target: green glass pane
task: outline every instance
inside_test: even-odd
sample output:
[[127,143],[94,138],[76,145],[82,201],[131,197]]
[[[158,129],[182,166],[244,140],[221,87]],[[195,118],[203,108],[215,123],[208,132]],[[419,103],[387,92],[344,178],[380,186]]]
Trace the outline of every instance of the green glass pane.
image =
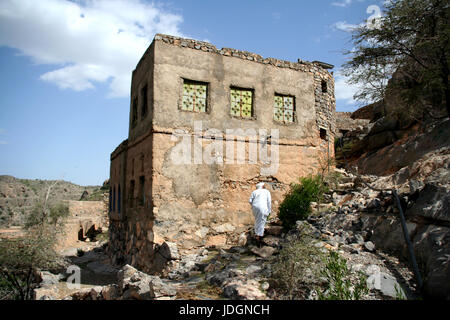
[[284,113],[284,120],[287,122],[293,122],[294,118],[293,117],[293,110],[285,110]]
[[182,110],[201,112],[206,112],[207,85],[203,84],[193,83],[183,83],[183,91]]
[[231,99],[230,112],[232,116],[238,116],[246,118],[250,118],[252,114],[252,91],[248,90],[238,89],[234,88],[230,90],[230,101]]

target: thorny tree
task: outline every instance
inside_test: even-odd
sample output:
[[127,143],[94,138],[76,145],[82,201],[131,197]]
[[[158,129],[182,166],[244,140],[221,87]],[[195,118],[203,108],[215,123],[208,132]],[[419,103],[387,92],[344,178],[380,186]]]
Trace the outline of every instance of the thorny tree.
[[349,79],[349,83],[357,84],[362,88],[356,93],[355,98],[361,101],[378,101],[383,99],[390,89],[401,92],[401,97],[408,106],[424,113],[440,115],[445,112],[450,116],[450,92],[449,83],[450,51],[450,37],[449,16],[450,4],[448,0],[392,0],[386,2],[383,16],[374,21],[370,21],[354,29],[352,37],[355,48],[347,54],[352,57],[343,67],[343,72]]
[[57,235],[59,231],[58,222],[68,214],[68,207],[62,204],[51,205],[49,200],[51,189],[55,186],[57,182],[53,182],[47,189],[46,195],[42,202],[38,203],[27,219],[25,236],[14,239],[0,239],[0,299],[16,299],[27,300],[32,299],[34,285],[39,279],[38,270],[50,270],[58,266],[58,256],[54,249]]

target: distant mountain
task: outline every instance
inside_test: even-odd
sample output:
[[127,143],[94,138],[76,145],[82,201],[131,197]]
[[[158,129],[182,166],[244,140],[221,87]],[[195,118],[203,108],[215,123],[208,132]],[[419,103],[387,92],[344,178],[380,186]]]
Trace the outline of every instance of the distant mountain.
[[[54,184],[57,180],[19,179],[12,176],[4,175],[0,175],[0,226],[6,227],[15,225],[19,226],[23,225],[25,217],[39,200],[44,200],[49,187]],[[49,200],[52,204],[64,200],[100,200],[103,194],[107,192],[108,188],[106,181],[104,186],[81,186],[62,180],[58,180],[56,184],[51,188]]]

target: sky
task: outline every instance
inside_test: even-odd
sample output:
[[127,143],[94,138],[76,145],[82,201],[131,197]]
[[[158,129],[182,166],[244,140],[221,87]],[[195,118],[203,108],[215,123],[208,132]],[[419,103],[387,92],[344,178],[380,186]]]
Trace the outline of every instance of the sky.
[[381,15],[383,0],[230,0],[224,1],[208,0],[179,0],[161,1],[126,0],[0,0],[0,174],[32,179],[61,179],[83,185],[101,185],[109,176],[110,154],[128,135],[129,102],[131,73],[157,32],[211,42],[218,48],[227,47],[253,52],[261,55],[296,62],[298,58],[309,61],[320,60],[334,65],[336,105],[337,111],[353,111],[363,104],[352,99],[356,88],[348,85],[338,70],[348,57],[343,52],[352,49],[351,29],[369,19]]

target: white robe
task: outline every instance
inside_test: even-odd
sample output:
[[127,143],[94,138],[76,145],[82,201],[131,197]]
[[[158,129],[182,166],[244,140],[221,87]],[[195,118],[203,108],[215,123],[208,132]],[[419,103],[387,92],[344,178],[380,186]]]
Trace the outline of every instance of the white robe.
[[271,211],[271,196],[270,192],[266,189],[259,188],[261,189],[254,190],[251,195],[249,202],[252,206],[253,214],[255,218],[255,222],[254,229],[257,236],[264,236],[264,229],[267,218]]

